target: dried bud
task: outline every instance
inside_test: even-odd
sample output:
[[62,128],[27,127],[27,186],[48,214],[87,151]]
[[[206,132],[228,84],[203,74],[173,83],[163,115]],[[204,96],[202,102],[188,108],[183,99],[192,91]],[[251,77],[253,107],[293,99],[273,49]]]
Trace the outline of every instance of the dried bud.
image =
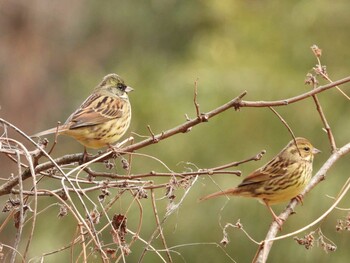
[[124,158],[123,157],[121,161],[122,165],[122,168],[126,170],[128,170],[130,166],[129,167],[129,162]]
[[116,214],[113,216],[112,223],[112,224],[114,231],[112,230],[111,232],[113,240],[116,244],[120,245],[125,243],[125,237],[127,233],[127,228],[126,224],[127,220],[127,217],[121,214]]
[[105,160],[104,163],[106,168],[110,170],[114,168],[115,167],[114,163],[109,160]]
[[317,57],[321,57],[322,55],[322,49],[320,49],[317,45],[313,45],[312,44],[311,49],[315,55]]
[[67,215],[68,214],[68,210],[66,205],[62,204],[58,205],[60,206],[60,208],[59,212],[57,216],[59,217],[57,218],[61,218]]
[[228,238],[226,237],[228,236],[224,236],[224,237],[220,242],[220,244],[224,246],[225,248],[226,246],[229,242]]
[[100,221],[100,213],[95,209],[91,211],[89,215],[93,224],[98,224]]
[[61,189],[61,190],[58,194],[61,199],[65,201],[69,198],[68,197],[64,189]]
[[318,84],[318,82],[316,78],[313,74],[309,73],[306,75],[306,77],[304,81],[305,84],[312,85]]

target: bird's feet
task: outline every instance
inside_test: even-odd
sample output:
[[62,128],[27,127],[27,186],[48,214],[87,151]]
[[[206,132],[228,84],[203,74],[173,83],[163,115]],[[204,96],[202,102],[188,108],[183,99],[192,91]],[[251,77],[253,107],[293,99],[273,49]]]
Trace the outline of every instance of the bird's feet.
[[303,205],[303,200],[304,196],[301,194],[299,194],[292,199],[294,199],[299,203],[302,205]]
[[284,220],[277,216],[272,209],[267,200],[263,199],[263,201],[273,217],[274,221],[279,225],[279,230],[282,230],[282,226],[284,222]]
[[117,158],[120,154],[120,148],[118,144],[114,145],[108,144],[108,147],[111,152],[112,152],[112,156],[113,158]]
[[282,226],[285,220],[277,216],[274,216],[274,221],[278,224],[280,232],[282,230]]
[[88,153],[85,147],[84,146],[84,150],[81,162],[79,163],[82,164],[83,164],[87,162],[88,161],[88,157],[92,155]]

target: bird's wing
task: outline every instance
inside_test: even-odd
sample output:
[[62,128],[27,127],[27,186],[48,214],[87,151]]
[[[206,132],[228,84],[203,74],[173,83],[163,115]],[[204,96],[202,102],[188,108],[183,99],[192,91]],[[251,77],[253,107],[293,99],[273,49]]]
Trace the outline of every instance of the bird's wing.
[[279,157],[276,157],[273,159],[268,163],[264,166],[256,170],[246,177],[239,185],[239,187],[242,186],[260,183],[263,182],[270,180],[274,178],[283,177],[288,171],[288,170],[287,166],[283,165],[282,164]]
[[73,129],[88,126],[92,126],[106,122],[113,119],[120,118],[122,115],[126,101],[123,100],[117,97],[108,96],[96,93],[90,96],[80,107],[77,111],[76,111],[67,119],[66,124],[68,129]]

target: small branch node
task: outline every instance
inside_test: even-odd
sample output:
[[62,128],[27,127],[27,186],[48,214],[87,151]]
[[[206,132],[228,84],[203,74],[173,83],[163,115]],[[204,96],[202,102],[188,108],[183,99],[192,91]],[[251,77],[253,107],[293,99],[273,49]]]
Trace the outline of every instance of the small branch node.
[[234,100],[233,105],[232,105],[235,110],[235,111],[239,111],[241,106],[242,106],[242,99],[247,93],[247,91],[243,91],[245,92],[241,92],[243,93],[241,94],[236,98]]
[[206,114],[202,113],[203,114],[198,115],[198,119],[202,122],[208,122],[209,118],[210,117]]
[[255,156],[255,161],[261,160],[264,154],[266,154],[266,150],[263,150]]
[[147,125],[147,128],[151,135],[153,142],[154,143],[158,143],[159,142],[159,138],[156,138],[156,137],[151,128],[150,125]]
[[182,133],[187,133],[191,131],[192,129],[192,127],[188,127],[188,128],[183,129]]

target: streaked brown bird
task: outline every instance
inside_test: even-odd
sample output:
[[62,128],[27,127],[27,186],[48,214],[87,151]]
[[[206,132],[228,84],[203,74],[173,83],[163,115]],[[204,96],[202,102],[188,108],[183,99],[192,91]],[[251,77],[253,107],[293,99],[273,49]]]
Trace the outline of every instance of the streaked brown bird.
[[271,205],[283,202],[296,198],[300,201],[302,201],[301,193],[312,177],[312,168],[314,155],[320,152],[320,150],[316,149],[307,139],[299,137],[295,141],[291,140],[285,148],[269,162],[246,177],[237,187],[228,189],[224,191],[214,193],[201,198],[200,200],[206,200],[215,197],[226,195],[249,197],[258,199],[261,203],[265,204],[271,213],[275,221],[281,226],[283,220],[276,216],[271,207]]
[[105,76],[92,93],[70,117],[66,121],[63,125],[40,132],[31,137],[40,137],[45,135],[58,133],[60,135],[67,135],[72,137],[86,147],[91,148],[100,148],[105,146],[109,146],[121,138],[127,130],[130,124],[131,118],[131,107],[127,93],[133,90],[131,87],[127,86],[121,78],[116,74],[112,73]]

